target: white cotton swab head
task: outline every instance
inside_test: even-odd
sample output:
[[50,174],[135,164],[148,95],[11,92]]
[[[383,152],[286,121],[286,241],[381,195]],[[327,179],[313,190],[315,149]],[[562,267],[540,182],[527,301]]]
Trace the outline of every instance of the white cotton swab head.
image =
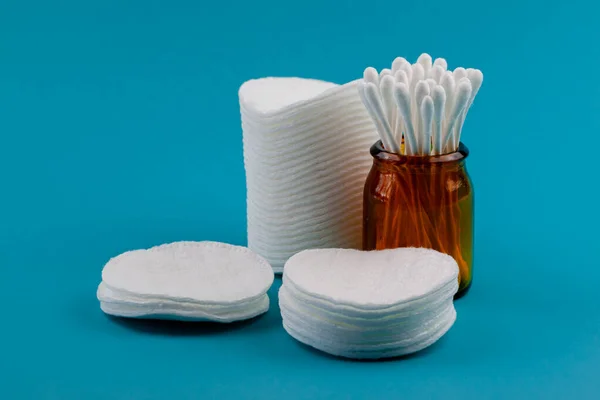
[[412,65],[412,74],[411,81],[414,82],[415,86],[418,81],[425,79],[425,75],[423,66],[422,65],[417,63]]
[[453,100],[456,84],[452,72],[446,71],[442,77],[440,81],[440,85],[444,88],[446,96],[446,105],[445,109],[446,117],[445,125],[447,125],[447,120]]
[[411,118],[411,102],[409,89],[408,85],[401,83],[396,83],[394,89],[394,98],[398,107],[399,112],[404,121],[406,133],[405,131],[406,155],[415,155],[417,150],[416,145],[416,139],[414,129]]
[[443,150],[442,145],[442,122],[445,116],[444,109],[445,111],[446,95],[444,89],[440,84],[433,89],[432,94],[432,98],[434,106],[434,114],[433,121],[434,119],[433,140],[433,155],[441,155]]
[[470,82],[466,77],[457,84],[455,92],[451,111],[447,117],[448,125],[446,129],[446,136],[444,139],[444,148],[448,148],[446,147],[452,144],[452,148],[447,149],[450,151],[455,151],[452,131],[457,120],[469,101],[472,90]]
[[434,80],[435,80],[436,83],[439,83],[441,79],[441,78],[445,71],[441,66],[437,65],[436,65],[434,66],[433,66],[430,72],[429,77]]
[[409,85],[412,80],[413,71],[412,66],[411,64],[407,63],[408,64],[403,64],[400,68],[400,70],[404,71],[406,73],[409,83]]
[[483,74],[480,70],[476,69],[467,69],[467,76],[471,83],[472,91],[471,98],[469,102],[469,107],[472,103],[479,90],[482,85],[483,79]]
[[397,57],[392,63],[392,70],[393,74],[400,70],[403,65],[410,65],[410,64],[405,58],[401,57]]
[[457,67],[453,72],[453,76],[456,82],[465,77],[467,77],[467,73],[466,69],[462,67]]
[[432,98],[428,95],[423,98],[420,109],[421,116],[422,132],[422,136],[420,152],[421,155],[429,155],[431,152],[432,125],[434,113],[434,104]]
[[443,58],[438,58],[433,62],[433,66],[440,66],[444,71],[447,70],[448,64],[447,66],[447,61]]
[[379,91],[377,86],[370,82],[365,84],[364,91],[367,99],[372,111],[372,115],[376,117],[383,129],[380,133],[382,141],[386,150],[395,153],[399,153],[399,147],[395,139],[385,115],[385,113],[379,97]]
[[467,114],[482,84],[483,79],[483,75],[481,71],[476,69],[466,69],[467,77],[461,79],[461,81],[466,80],[470,82],[472,89],[470,97],[468,102],[460,116],[457,122],[455,127],[454,140],[454,145],[456,148],[459,144],[462,131]]
[[368,83],[372,83],[376,85],[377,86],[379,86],[379,75],[376,69],[372,67],[368,67],[364,70],[363,77],[364,81]]
[[400,83],[409,84],[409,79],[405,71],[403,70],[398,70],[394,75],[396,82]]
[[391,75],[385,75],[381,78],[380,85],[380,91],[383,103],[384,109],[385,107],[386,118],[392,129],[396,128],[395,127],[395,112],[397,108],[393,96],[393,92],[394,88],[395,80]]
[[425,53],[424,53],[419,56],[416,63],[422,65],[423,68],[425,73],[425,77],[428,75],[429,71],[432,67],[432,58],[429,54]]
[[437,86],[437,82],[433,79],[432,78],[428,78],[427,80],[426,78],[426,83],[428,84],[430,89],[430,93],[432,92],[433,88]]
[[380,82],[382,78],[387,75],[393,75],[391,69],[387,69],[385,68],[380,71],[379,76]]
[[416,83],[414,95],[416,103],[420,110],[421,103],[426,95],[427,97],[430,93],[430,87],[429,85],[426,81],[422,80]]

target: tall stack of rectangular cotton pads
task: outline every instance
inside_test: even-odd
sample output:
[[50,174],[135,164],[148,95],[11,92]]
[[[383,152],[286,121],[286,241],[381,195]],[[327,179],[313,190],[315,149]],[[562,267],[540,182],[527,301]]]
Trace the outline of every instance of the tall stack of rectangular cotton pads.
[[364,182],[373,161],[368,150],[377,139],[376,130],[359,97],[356,80],[342,86],[317,80],[295,78],[264,78],[244,82],[239,91],[247,188],[247,211],[248,247],[268,260],[275,272],[281,272],[286,260],[294,254],[304,249],[333,247],[348,248],[360,248],[362,244],[362,197]]
[[308,250],[298,253],[289,259],[284,269],[283,282],[279,292],[279,302],[285,330],[298,341],[327,353],[342,357],[360,359],[375,359],[401,356],[419,351],[433,344],[451,328],[457,317],[452,298],[458,289],[458,265],[452,257],[434,250],[418,248],[401,248],[397,249],[364,252],[355,250],[331,249]]

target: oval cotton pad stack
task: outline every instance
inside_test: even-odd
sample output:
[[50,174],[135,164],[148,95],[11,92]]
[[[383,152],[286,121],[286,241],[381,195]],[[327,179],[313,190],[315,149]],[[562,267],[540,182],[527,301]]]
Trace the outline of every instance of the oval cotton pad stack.
[[271,267],[265,259],[244,247],[209,241],[199,242],[189,242],[183,241],[158,246],[148,249],[129,251],[109,260],[102,272],[102,281],[97,290],[97,295],[101,308],[105,313],[120,317],[230,322],[252,318],[267,311],[269,307],[269,299],[266,293],[273,281],[274,275]]
[[343,85],[309,79],[293,78],[264,78],[244,82],[239,91],[247,190],[247,213],[248,247],[268,260],[276,272],[281,272],[286,260],[295,253],[310,248],[338,247],[343,248],[361,248],[362,206],[363,185],[372,163],[369,149],[377,139],[376,130],[358,95],[357,80]]
[[347,249],[319,249],[303,251],[290,258],[285,266],[282,286],[279,292],[279,302],[285,330],[298,341],[330,354],[347,358],[370,359],[394,357],[413,353],[428,347],[442,337],[452,326],[457,316],[452,299],[458,288],[458,265],[452,257],[434,250],[419,248],[399,248],[379,251],[363,251]]

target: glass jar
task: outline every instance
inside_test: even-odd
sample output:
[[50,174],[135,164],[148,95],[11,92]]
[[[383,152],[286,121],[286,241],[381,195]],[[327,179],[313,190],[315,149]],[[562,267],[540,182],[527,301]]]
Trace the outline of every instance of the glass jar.
[[379,140],[371,148],[370,152],[374,159],[364,187],[363,222],[363,250],[371,250],[402,247],[422,247],[431,248],[450,255],[456,260],[459,266],[459,288],[455,298],[460,297],[466,293],[472,282],[473,252],[473,230],[474,224],[473,213],[474,199],[472,183],[467,171],[465,161],[469,153],[467,148],[461,142],[456,152],[437,156],[405,156],[385,151]]

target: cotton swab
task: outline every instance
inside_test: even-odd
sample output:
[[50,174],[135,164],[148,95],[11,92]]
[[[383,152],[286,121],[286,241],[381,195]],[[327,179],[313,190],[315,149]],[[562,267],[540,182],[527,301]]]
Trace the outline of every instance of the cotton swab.
[[393,61],[392,66],[392,73],[395,75],[397,71],[399,71],[403,65],[409,65],[410,67],[410,63],[404,58],[402,57],[398,57]]
[[[402,116],[398,113],[396,113],[396,119],[395,134],[397,142],[400,143],[402,142],[402,136],[404,129],[404,125]],[[404,83],[408,88],[410,82],[405,70],[399,69],[395,74],[395,81],[398,83]]]
[[461,79],[467,77],[467,73],[466,69],[462,67],[457,67],[453,72],[453,76],[455,81],[457,82]]
[[470,82],[467,78],[463,78],[456,87],[451,111],[447,119],[448,123],[445,130],[444,143],[444,149],[448,148],[449,152],[455,151],[453,133],[453,129],[461,113],[464,109],[471,95],[472,90]]
[[386,117],[389,124],[392,130],[392,134],[397,142],[397,139],[395,130],[396,126],[396,113],[397,108],[393,97],[393,93],[395,81],[391,75],[385,75],[381,78],[380,85],[380,91]]
[[422,65],[424,72],[424,77],[427,77],[432,67],[432,58],[429,54],[425,53],[423,53],[418,57],[417,62],[418,64]]
[[428,95],[423,98],[420,109],[421,113],[422,137],[420,153],[422,155],[429,155],[431,151],[432,125],[433,118],[434,114],[434,104],[432,98]]
[[369,82],[375,84],[378,88],[379,84],[379,75],[376,69],[372,67],[368,67],[364,70],[363,77],[363,78],[365,82]]
[[431,93],[434,87],[437,86],[437,82],[433,79],[432,78],[428,78],[427,80],[426,78],[426,83],[428,84],[430,89],[430,93]]
[[458,147],[462,130],[466,116],[482,84],[483,80],[483,75],[481,71],[476,69],[466,69],[467,77],[471,83],[472,89],[471,95],[469,100],[463,112],[460,117],[455,129],[456,129],[455,136],[455,141],[454,146]]
[[407,85],[403,83],[396,83],[394,89],[394,97],[400,113],[404,121],[405,131],[406,155],[412,155],[416,154],[417,148],[415,132],[411,117],[411,102],[409,89]]
[[417,145],[420,151],[423,147],[422,139],[420,134],[422,131],[422,119],[420,115],[421,107],[422,102],[424,98],[430,94],[429,86],[423,79],[416,84],[414,92],[413,115],[412,114],[413,123],[416,128],[417,135],[416,140]]
[[385,68],[380,71],[379,76],[380,82],[382,78],[387,75],[393,75],[393,74],[391,69],[385,69]]
[[443,58],[438,58],[433,62],[433,66],[440,66],[443,70],[443,71],[447,70],[447,61]]
[[373,83],[369,82],[365,84],[364,89],[365,96],[370,109],[371,109],[370,113],[372,118],[378,120],[383,129],[380,133],[380,136],[387,151],[394,153],[398,153],[400,149],[392,133],[388,122],[385,117],[385,113],[379,97],[379,90]]
[[429,74],[429,77],[432,79],[437,83],[439,83],[441,79],[441,78],[445,71],[444,70],[441,66],[438,65],[434,65]]
[[410,86],[410,81],[412,81],[412,76],[413,72],[412,65],[408,63],[406,64],[401,65],[400,70],[404,71],[406,73]]
[[442,143],[446,143],[446,138],[445,134],[448,123],[448,117],[450,113],[452,106],[454,97],[455,87],[456,85],[453,76],[452,72],[446,71],[442,77],[440,83],[440,85],[444,88],[446,96],[445,113],[445,118],[443,122]]
[[433,141],[433,149],[432,153],[435,155],[441,155],[443,151],[442,142],[442,122],[445,116],[444,111],[445,110],[446,96],[444,89],[440,84],[433,89],[432,98],[434,106],[434,116]]

